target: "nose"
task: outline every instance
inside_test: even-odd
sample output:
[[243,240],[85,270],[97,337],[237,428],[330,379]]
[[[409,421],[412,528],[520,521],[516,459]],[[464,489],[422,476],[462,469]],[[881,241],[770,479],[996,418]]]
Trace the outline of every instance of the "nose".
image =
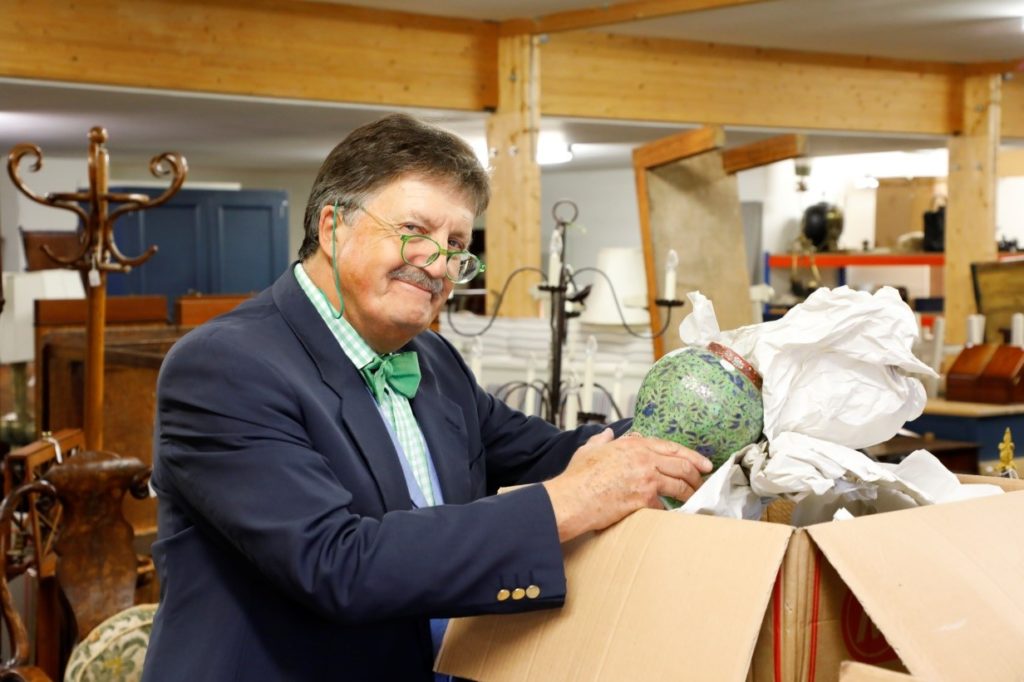
[[430,276],[435,279],[444,279],[446,275],[447,262],[448,260],[446,255],[438,254],[436,259],[429,265],[422,269]]

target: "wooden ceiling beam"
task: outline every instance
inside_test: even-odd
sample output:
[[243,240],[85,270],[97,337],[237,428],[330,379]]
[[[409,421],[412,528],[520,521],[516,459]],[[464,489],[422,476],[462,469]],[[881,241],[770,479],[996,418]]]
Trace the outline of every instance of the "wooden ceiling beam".
[[964,76],[995,74],[1019,74],[1024,75],[1024,55],[1020,58],[1002,61],[974,63],[961,65],[960,70]]
[[446,18],[311,2],[281,2],[273,0],[135,0],[130,3],[111,3],[106,0],[36,0],[4,3],[0,28],[0,76],[5,77],[211,93],[396,106],[414,106],[479,111],[496,106],[497,25],[493,22]]
[[729,174],[762,166],[784,160],[803,156],[806,152],[806,136],[798,134],[787,134],[724,150],[722,158],[724,171]]
[[670,123],[712,122],[721,125],[818,130],[902,133],[947,134],[959,129],[962,111],[959,105],[962,79],[954,65],[796,52],[590,32],[552,34],[543,45],[541,115],[652,121]]
[[592,28],[701,11],[766,2],[770,0],[636,0],[592,8],[559,12],[534,18],[520,18],[503,21],[499,25],[499,34],[504,36],[522,34],[542,34]]
[[[491,112],[498,106],[498,23],[442,18],[328,4],[266,0],[134,0],[111,15],[108,0],[20,0],[11,4],[0,27],[0,77],[129,87],[387,106],[408,106]],[[767,128],[951,135],[962,128],[962,89],[969,68],[1016,76],[1003,81],[1002,137],[1024,139],[1024,74],[1012,62],[970,66],[732,46],[581,31],[554,33],[541,45],[541,115],[646,121],[685,125],[704,123]],[[414,43],[416,51],[401,49]]]

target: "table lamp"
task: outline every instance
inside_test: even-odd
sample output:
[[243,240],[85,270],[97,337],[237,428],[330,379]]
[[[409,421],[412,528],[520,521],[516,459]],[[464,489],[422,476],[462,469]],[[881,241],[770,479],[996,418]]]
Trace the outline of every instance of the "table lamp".
[[[638,248],[604,247],[598,252],[596,269],[604,273],[607,277],[595,276],[592,290],[580,319],[582,323],[593,324],[620,325],[624,322],[632,326],[648,325],[651,319],[646,309],[647,297],[646,272],[642,249]],[[618,309],[615,302],[618,298]]]
[[14,398],[14,413],[0,416],[0,439],[8,442],[21,444],[30,441],[34,434],[34,425],[29,418],[27,392],[27,364],[34,360],[34,301],[41,299],[82,299],[85,294],[79,274],[75,271],[59,269],[52,269],[29,272],[3,272],[5,304],[0,316],[0,364],[11,364]]

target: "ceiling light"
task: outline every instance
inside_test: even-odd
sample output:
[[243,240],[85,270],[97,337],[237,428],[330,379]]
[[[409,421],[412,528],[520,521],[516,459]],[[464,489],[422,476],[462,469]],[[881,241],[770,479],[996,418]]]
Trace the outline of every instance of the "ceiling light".
[[[540,165],[553,165],[565,163],[573,160],[574,156],[571,146],[560,132],[541,132],[538,140],[536,161]],[[482,166],[487,169],[492,166],[493,150],[489,149],[485,138],[469,136],[465,138],[470,145]]]
[[542,148],[538,150],[537,161],[538,165],[554,165],[566,163],[573,160],[574,156],[570,146],[567,145],[563,147],[552,147]]
[[489,149],[485,138],[475,137],[469,137],[471,138],[466,138],[479,162],[484,169],[489,169],[491,165],[489,155]]
[[552,165],[566,163],[573,160],[573,155],[571,146],[560,132],[546,132],[542,131],[539,136],[537,154],[537,163],[540,165]]
[[865,175],[855,180],[854,185],[855,189],[877,189],[880,183],[876,177],[865,174]]

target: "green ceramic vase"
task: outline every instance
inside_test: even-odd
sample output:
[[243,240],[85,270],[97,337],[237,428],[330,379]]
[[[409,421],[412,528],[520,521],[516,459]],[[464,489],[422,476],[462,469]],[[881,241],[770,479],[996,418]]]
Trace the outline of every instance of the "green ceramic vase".
[[756,370],[740,356],[719,344],[711,344],[706,348],[689,346],[660,358],[647,373],[638,392],[632,430],[642,435],[673,441],[701,453],[711,459],[715,470],[733,453],[759,440],[763,430],[763,408],[760,389],[761,379]]

